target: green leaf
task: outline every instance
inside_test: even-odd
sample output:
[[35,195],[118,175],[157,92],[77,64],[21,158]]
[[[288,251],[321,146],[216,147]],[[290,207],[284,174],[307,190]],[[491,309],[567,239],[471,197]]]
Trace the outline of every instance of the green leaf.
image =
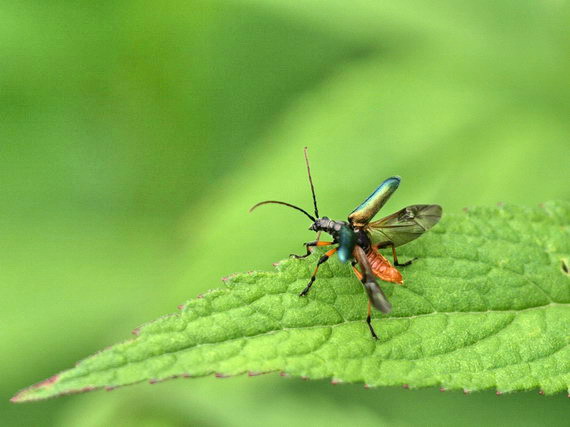
[[305,260],[290,259],[277,264],[277,272],[255,272],[225,278],[226,286],[189,301],[179,313],[163,317],[136,330],[137,337],[104,350],[78,363],[76,367],[56,375],[17,394],[11,401],[20,402],[100,388],[111,388],[146,381],[154,382],[175,377],[224,376],[278,371],[291,375],[312,378],[331,378],[333,382],[361,382],[368,386],[404,385],[411,388],[433,386],[470,391],[492,389],[502,392],[540,388],[546,395],[568,389],[570,382],[570,238],[570,202],[551,202],[536,208],[510,206],[471,209],[461,214],[446,214],[440,224],[420,239],[401,249],[402,258],[418,257],[417,261],[403,270],[406,285],[382,284],[395,309],[388,315],[374,314],[373,324],[380,337],[379,341],[372,340],[365,322],[366,296],[348,266],[334,259],[323,265],[311,292],[304,298],[298,297],[314,267],[318,253]]

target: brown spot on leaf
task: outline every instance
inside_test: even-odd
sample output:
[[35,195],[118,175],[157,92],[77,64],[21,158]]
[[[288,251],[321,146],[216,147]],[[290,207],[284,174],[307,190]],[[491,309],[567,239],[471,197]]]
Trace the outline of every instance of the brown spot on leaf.
[[254,376],[258,376],[262,375],[267,374],[267,372],[257,371],[248,371],[248,376],[252,377]]
[[228,375],[220,373],[215,373],[215,377],[218,378],[222,379],[227,378],[231,377],[229,376],[231,375]]
[[59,377],[59,375],[55,375],[45,380],[34,386],[34,388],[41,388],[52,385],[53,384],[58,381]]

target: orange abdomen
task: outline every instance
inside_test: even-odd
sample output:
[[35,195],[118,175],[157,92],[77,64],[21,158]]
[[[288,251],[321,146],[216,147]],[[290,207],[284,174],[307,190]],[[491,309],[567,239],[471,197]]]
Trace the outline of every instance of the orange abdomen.
[[382,280],[399,284],[403,284],[403,279],[401,273],[381,254],[372,246],[367,253],[367,257],[373,271],[376,276]]

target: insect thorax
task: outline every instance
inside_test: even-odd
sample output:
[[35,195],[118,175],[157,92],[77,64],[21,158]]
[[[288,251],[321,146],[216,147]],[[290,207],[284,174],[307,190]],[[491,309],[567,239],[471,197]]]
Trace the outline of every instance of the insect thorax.
[[311,230],[318,231],[323,231],[331,235],[335,241],[338,241],[340,236],[341,230],[348,232],[350,229],[355,235],[355,241],[366,250],[369,246],[370,243],[367,235],[361,228],[355,227],[345,221],[338,221],[330,219],[327,217],[323,217],[316,220],[314,224],[311,226]]
[[343,226],[348,226],[348,223],[343,221],[338,221],[332,220],[326,217],[322,217],[317,219],[313,224],[310,229],[316,231],[323,231],[333,236],[333,238],[337,239],[340,231]]
[[367,234],[363,229],[359,228],[354,228],[353,226],[353,229],[356,234],[356,241],[358,245],[362,247],[365,251],[368,251],[370,247],[371,243],[369,238]]

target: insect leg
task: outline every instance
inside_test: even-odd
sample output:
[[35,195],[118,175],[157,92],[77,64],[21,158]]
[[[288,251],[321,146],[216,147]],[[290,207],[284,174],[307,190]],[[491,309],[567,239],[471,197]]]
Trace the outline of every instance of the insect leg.
[[404,263],[399,263],[398,260],[396,252],[395,245],[392,243],[390,243],[390,245],[392,249],[393,256],[394,266],[399,266],[401,267],[410,265],[414,261],[418,258],[414,258]]
[[[373,338],[378,339],[378,337],[371,323],[371,309],[372,305],[370,300],[369,298],[368,304],[368,308],[366,321],[371,333]],[[363,275],[355,266],[357,261],[353,261],[352,263],[352,267],[355,274],[359,280],[363,280]]]
[[373,327],[371,323],[371,307],[372,305],[370,300],[369,299],[368,304],[367,316],[366,321],[367,323],[373,338],[378,340],[378,336],[377,336]]
[[303,244],[306,247],[307,253],[304,255],[289,254],[291,255],[289,256],[299,259],[305,258],[311,255],[310,247],[324,246],[328,246],[334,244],[334,242],[331,242],[321,241],[316,240],[314,241]]
[[362,280],[363,276],[357,268],[356,270],[356,261],[352,261],[352,268],[355,274],[359,280]]
[[325,253],[319,260],[315,269],[312,275],[308,284],[305,288],[300,294],[300,296],[305,296],[309,291],[312,285],[316,278],[317,273],[320,265],[327,261],[331,255],[332,256],[337,250],[337,248],[333,248]]

